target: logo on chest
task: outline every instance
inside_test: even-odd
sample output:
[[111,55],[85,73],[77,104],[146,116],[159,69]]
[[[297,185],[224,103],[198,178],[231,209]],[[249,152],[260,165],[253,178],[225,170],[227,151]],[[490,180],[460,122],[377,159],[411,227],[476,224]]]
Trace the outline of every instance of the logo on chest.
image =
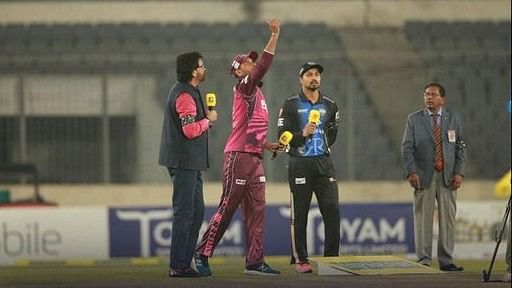
[[261,100],[261,109],[266,110],[264,111],[268,111],[266,101],[265,100]]

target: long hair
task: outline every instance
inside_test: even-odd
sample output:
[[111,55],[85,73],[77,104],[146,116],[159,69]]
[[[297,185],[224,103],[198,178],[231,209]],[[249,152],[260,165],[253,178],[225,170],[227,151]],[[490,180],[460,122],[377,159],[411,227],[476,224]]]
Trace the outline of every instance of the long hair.
[[176,68],[177,80],[181,82],[189,82],[193,77],[192,73],[197,67],[199,59],[203,58],[199,52],[189,52],[181,54],[176,57]]

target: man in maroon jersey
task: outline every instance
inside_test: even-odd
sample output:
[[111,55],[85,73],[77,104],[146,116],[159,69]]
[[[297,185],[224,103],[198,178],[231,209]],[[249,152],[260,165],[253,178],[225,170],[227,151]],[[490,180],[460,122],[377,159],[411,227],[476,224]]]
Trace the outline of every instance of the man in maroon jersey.
[[211,219],[206,232],[196,250],[196,257],[195,262],[197,271],[203,276],[211,276],[211,271],[208,264],[208,257],[212,257],[215,248],[221,239],[237,208],[241,205],[246,237],[246,245],[245,274],[252,275],[272,276],[281,274],[264,262],[263,249],[264,233],[265,187],[265,177],[262,160],[264,150],[280,153],[283,149],[281,144],[268,142],[266,138],[268,127],[268,112],[264,94],[261,89],[261,80],[270,67],[276,47],[280,29],[280,22],[275,19],[268,22],[271,34],[260,61],[256,62],[258,55],[257,51],[235,56],[231,65],[231,73],[238,81],[233,90],[232,130],[224,149],[224,161],[223,192],[218,209]]

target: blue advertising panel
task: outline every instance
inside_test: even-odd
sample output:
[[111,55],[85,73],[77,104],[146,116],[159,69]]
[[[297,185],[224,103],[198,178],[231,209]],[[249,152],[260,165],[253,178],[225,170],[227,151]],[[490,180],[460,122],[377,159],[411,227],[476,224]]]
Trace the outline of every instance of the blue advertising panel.
[[[341,231],[341,254],[373,254],[414,253],[414,233],[412,204],[406,203],[396,204],[348,204],[340,205],[341,217],[340,225]],[[278,206],[267,207],[266,214],[265,239],[265,254],[270,255],[287,255],[291,253],[290,236],[290,208],[284,205]],[[309,255],[323,255],[324,227],[320,211],[318,206],[312,206],[309,211],[307,229],[307,242]]]
[[341,213],[343,216],[341,219],[341,240],[342,244],[341,249],[342,253],[351,254],[383,254],[414,253],[414,234],[413,211],[412,204],[406,203],[400,204],[361,204],[341,205]]
[[[397,253],[414,253],[412,204],[348,204],[340,206],[342,216],[341,221],[341,248],[343,254],[374,254]],[[172,226],[171,219],[171,209],[159,207],[143,207],[139,208],[109,208],[110,257],[139,257],[168,255],[170,246]],[[268,205],[266,209],[265,222],[265,255],[289,255],[291,250],[290,239],[290,209],[288,205]],[[215,251],[215,255],[243,255],[245,250],[245,239],[243,223],[239,212],[237,212],[218,246]],[[318,206],[312,206],[309,212],[307,234],[308,250],[310,255],[321,255],[323,251],[323,243],[324,227]],[[200,232],[201,236],[206,229],[209,218],[214,214],[216,207],[207,207],[205,211],[205,218]]]

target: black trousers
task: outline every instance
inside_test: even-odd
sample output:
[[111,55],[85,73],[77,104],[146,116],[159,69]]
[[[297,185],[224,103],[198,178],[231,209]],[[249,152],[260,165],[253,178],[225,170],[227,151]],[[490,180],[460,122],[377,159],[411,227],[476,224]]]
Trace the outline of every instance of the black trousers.
[[324,256],[339,256],[340,230],[340,218],[338,188],[335,176],[335,172],[333,164],[329,156],[305,157],[297,157],[291,156],[289,160],[289,183],[291,194],[291,225],[292,255],[291,264],[307,261],[308,257],[306,236],[307,228],[308,214],[313,193],[315,194],[324,223],[325,231]]
[[173,185],[172,205],[173,213],[171,220],[172,224],[172,233],[170,253],[170,269],[185,269],[189,268],[193,257],[200,229],[203,222],[204,212],[203,185],[201,171],[168,168]]

